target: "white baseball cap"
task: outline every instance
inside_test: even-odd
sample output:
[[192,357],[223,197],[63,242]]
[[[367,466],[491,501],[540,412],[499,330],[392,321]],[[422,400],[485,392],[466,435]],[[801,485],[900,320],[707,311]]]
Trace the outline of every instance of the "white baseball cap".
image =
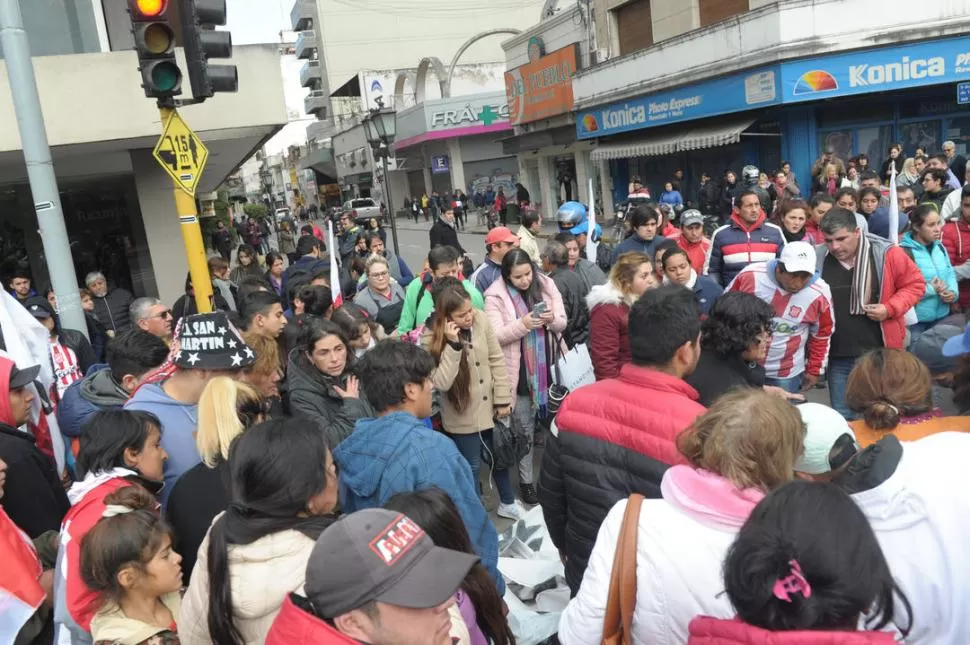
[[782,251],[779,260],[784,266],[787,273],[805,272],[814,274],[816,270],[816,255],[814,247],[809,243],[801,241],[787,243]]
[[855,434],[843,416],[830,407],[815,402],[807,402],[796,406],[805,426],[804,448],[803,453],[796,462],[794,467],[794,471],[815,475],[825,474],[842,466],[858,452]]

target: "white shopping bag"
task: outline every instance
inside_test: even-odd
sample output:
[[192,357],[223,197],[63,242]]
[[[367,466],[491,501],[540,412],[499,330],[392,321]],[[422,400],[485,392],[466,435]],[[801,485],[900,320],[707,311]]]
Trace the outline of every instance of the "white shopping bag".
[[578,344],[559,358],[558,366],[562,381],[558,384],[565,387],[571,392],[581,387],[595,382],[595,376],[590,355],[586,344]]

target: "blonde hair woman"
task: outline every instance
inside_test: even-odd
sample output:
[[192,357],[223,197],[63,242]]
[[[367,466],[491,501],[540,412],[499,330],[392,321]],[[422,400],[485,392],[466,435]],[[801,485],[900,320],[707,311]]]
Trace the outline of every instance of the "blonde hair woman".
[[[631,643],[687,643],[689,622],[698,614],[731,619],[735,613],[728,598],[723,594],[722,563],[736,535],[756,505],[768,493],[793,479],[794,466],[803,451],[804,427],[798,410],[788,402],[758,389],[738,389],[722,397],[677,438],[678,449],[689,464],[670,467],[661,481],[661,499],[644,500],[640,509],[637,536],[637,591]],[[617,503],[602,524],[580,590],[562,614],[558,635],[563,645],[597,642],[601,640],[613,561],[627,500]]]
[[265,420],[266,404],[255,388],[221,375],[211,380],[203,391],[198,404],[196,443],[202,462],[181,476],[172,491],[166,509],[167,518],[177,537],[174,549],[183,556],[184,579],[188,580],[195,564],[197,552],[213,519],[228,507],[230,496],[228,486],[228,457],[231,444],[246,429]]
[[619,256],[611,271],[607,284],[594,286],[587,297],[587,304],[590,314],[590,352],[596,379],[601,380],[618,376],[621,366],[631,360],[628,335],[628,319],[630,307],[647,289],[656,288],[658,285],[649,256],[638,252],[629,252]]
[[255,354],[255,362],[243,370],[239,376],[239,381],[252,387],[264,399],[274,404],[279,401],[278,382],[282,379],[281,355],[277,341],[259,334],[246,332],[242,334],[244,341]]

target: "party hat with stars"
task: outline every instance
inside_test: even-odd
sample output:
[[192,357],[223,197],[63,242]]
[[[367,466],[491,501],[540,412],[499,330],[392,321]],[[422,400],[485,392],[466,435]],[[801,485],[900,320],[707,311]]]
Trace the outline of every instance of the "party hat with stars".
[[224,312],[218,311],[210,313],[198,314],[187,316],[182,322],[178,339],[179,347],[174,356],[174,364],[181,369],[231,370],[246,367],[255,362],[255,353],[244,341],[240,333],[230,322]]

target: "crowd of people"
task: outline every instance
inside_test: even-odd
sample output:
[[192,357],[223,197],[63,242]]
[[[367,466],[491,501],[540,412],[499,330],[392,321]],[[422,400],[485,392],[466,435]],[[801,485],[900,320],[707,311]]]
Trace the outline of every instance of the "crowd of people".
[[[905,227],[897,242],[882,225],[883,187],[829,187],[826,181],[807,203],[783,185],[767,198],[750,188],[733,195],[731,218],[707,238],[702,213],[684,209],[676,226],[660,203],[646,201],[631,211],[628,236],[585,257],[600,232],[579,203],[566,202],[557,214],[559,234],[543,240],[539,211],[524,207],[518,232],[496,225],[484,237],[484,261],[475,268],[458,235],[460,204],[445,204],[430,227],[426,264],[415,272],[388,248],[382,227],[340,213],[332,245],[311,221],[295,235],[287,222],[269,249],[246,239],[228,257],[215,238],[209,265],[215,311],[199,313],[191,278],[174,306],[109,287],[100,273],[85,278],[88,333],[61,328],[55,297],[37,294],[25,272],[12,276],[0,305],[22,333],[47,341],[36,362],[0,356],[0,538],[5,554],[0,580],[0,641],[15,643],[128,643],[133,645],[360,642],[377,645],[438,643],[513,644],[489,491],[497,491],[496,516],[516,521],[537,504],[562,561],[571,599],[561,618],[557,640],[565,645],[604,642],[617,635],[638,643],[963,643],[970,634],[970,557],[961,545],[969,505],[958,470],[969,444],[970,396],[970,334],[960,300],[970,292],[962,235],[970,235],[970,189],[963,188],[955,222],[900,188],[895,195]],[[593,382],[569,391],[561,374],[568,359],[586,355]],[[831,405],[805,401],[806,392],[827,386]],[[672,181],[663,204],[685,206]]]

